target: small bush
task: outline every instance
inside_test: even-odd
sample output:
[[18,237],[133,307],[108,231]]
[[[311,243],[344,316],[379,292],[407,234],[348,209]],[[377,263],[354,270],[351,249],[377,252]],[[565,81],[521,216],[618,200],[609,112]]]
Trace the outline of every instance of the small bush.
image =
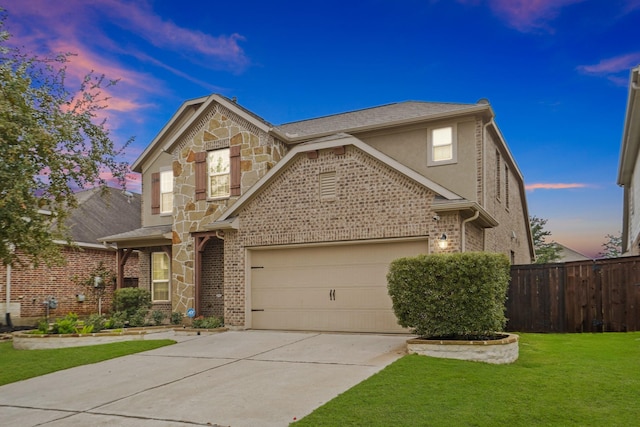
[[147,325],[147,323],[146,318],[149,312],[150,311],[146,308],[139,308],[133,315],[129,316],[129,326],[136,327],[142,327]]
[[155,310],[151,312],[151,317],[153,321],[154,325],[158,326],[162,325],[165,318],[166,318],[166,314],[163,312],[159,310]]
[[179,325],[182,323],[183,315],[181,312],[172,312],[171,315],[170,320],[171,324],[175,325]]
[[149,291],[139,288],[123,288],[115,291],[113,298],[113,305],[114,311],[120,311],[126,313],[127,318],[134,316],[139,309],[148,309],[151,305],[151,296]]
[[42,334],[46,334],[49,333],[50,327],[49,322],[45,319],[41,319],[38,321],[37,328],[38,332]]
[[206,317],[199,316],[201,317],[194,318],[192,324],[192,328],[205,329],[215,329],[223,326],[222,319],[214,316],[212,317]]
[[392,299],[394,312],[401,326],[412,328],[417,335],[425,337],[456,337],[469,339],[490,336],[503,329],[506,323],[505,310],[506,294],[509,282],[510,264],[508,258],[503,254],[481,253],[445,254],[423,255],[415,257],[398,259],[392,262],[387,276],[389,293]]
[[105,329],[106,322],[105,317],[99,314],[91,314],[84,323],[88,326],[91,326],[93,332],[99,332],[104,329]]
[[113,312],[110,318],[105,321],[105,329],[120,329],[124,327],[127,319],[126,313],[122,312]]

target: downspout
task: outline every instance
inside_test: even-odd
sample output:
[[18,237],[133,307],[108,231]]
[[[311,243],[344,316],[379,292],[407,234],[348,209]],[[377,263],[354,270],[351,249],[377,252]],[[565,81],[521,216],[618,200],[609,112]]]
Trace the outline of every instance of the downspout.
[[465,253],[466,247],[466,223],[476,220],[479,216],[481,211],[477,210],[476,210],[473,216],[462,221],[461,228],[461,252]]

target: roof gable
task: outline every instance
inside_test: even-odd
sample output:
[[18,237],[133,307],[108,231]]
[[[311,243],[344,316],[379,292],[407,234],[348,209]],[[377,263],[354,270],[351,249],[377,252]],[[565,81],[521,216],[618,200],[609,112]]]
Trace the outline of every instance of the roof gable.
[[126,232],[140,227],[141,221],[141,195],[108,187],[103,194],[103,188],[96,188],[79,192],[76,195],[78,202],[78,207],[71,211],[66,223],[70,230],[72,241],[78,243],[97,244],[100,237],[110,234]]
[[234,216],[240,209],[261,192],[261,190],[271,182],[290,165],[296,156],[303,153],[348,145],[352,145],[365,152],[386,165],[439,195],[448,200],[463,200],[462,197],[427,178],[410,169],[388,156],[366,144],[360,140],[348,134],[338,134],[329,137],[323,138],[298,145],[289,152],[285,157],[247,192],[243,195],[226,211],[222,215],[217,222],[225,221]]
[[272,128],[271,124],[226,97],[217,94],[213,94],[208,96],[191,100],[185,102],[165,125],[162,129],[133,164],[131,169],[136,172],[142,172],[142,165],[149,160],[155,158],[162,152],[170,152],[173,147],[177,142],[180,139],[202,120],[211,109],[217,104],[221,105],[233,113],[264,131],[267,132]]

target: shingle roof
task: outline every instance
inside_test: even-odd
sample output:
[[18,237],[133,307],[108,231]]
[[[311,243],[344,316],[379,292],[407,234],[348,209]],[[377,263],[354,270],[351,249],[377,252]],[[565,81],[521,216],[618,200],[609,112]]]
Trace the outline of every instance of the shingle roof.
[[292,138],[301,138],[317,135],[351,131],[372,126],[435,116],[453,112],[461,112],[467,109],[477,108],[481,106],[486,107],[487,103],[469,104],[443,103],[412,101],[406,101],[344,113],[278,125],[275,129],[286,136]]
[[172,225],[160,225],[158,226],[152,226],[139,228],[122,233],[101,237],[99,240],[109,242],[118,242],[132,240],[150,238],[164,238],[164,234],[171,233],[172,229]]
[[107,188],[105,194],[101,194],[101,188],[96,188],[75,193],[78,201],[78,208],[73,210],[67,220],[66,224],[70,229],[72,240],[78,243],[84,243],[97,244],[100,237],[107,235],[121,233],[139,228],[141,224],[141,198],[140,194],[124,192],[120,189]]

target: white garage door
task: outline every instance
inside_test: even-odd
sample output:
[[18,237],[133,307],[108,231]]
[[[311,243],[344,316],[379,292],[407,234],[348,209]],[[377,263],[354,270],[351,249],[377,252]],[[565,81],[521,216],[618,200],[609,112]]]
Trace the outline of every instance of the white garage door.
[[426,240],[408,241],[276,249],[251,250],[251,306],[252,328],[259,329],[338,331],[363,332],[407,332],[397,322],[387,290],[386,276],[390,262],[395,259],[427,252],[428,244]]

